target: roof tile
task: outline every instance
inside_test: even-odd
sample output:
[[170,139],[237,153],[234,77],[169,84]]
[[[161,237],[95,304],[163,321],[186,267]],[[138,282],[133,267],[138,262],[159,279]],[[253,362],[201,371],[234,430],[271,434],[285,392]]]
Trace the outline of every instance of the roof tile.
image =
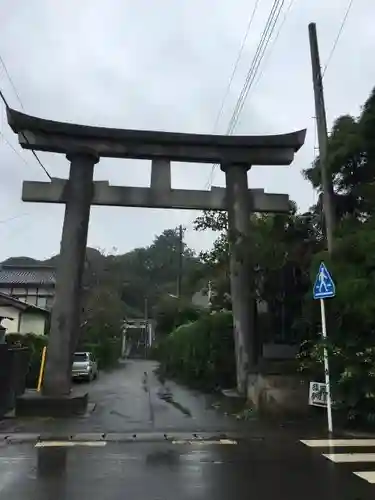
[[53,268],[44,267],[19,266],[2,266],[0,269],[0,285],[51,285],[55,285],[56,281],[56,270]]

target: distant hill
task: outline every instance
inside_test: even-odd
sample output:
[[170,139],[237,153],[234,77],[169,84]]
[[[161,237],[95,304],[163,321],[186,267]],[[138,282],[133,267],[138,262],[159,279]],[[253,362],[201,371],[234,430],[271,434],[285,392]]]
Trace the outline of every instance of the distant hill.
[[43,261],[41,261],[28,257],[24,256],[21,256],[17,257],[11,257],[7,259],[0,264],[3,264],[17,266],[37,265],[41,265]]
[[[45,260],[39,260],[32,258],[24,256],[11,257],[7,259],[0,263],[0,264],[4,265],[21,266],[30,266],[34,265],[43,266],[41,265],[50,266],[57,266],[59,254],[57,254]],[[86,256],[89,261],[98,261],[98,259],[102,259],[103,255],[97,250],[93,248],[88,247],[86,251]]]
[[[137,248],[123,254],[107,255],[94,248],[87,247],[86,252],[86,260],[83,278],[83,287],[92,292],[91,297],[95,300],[102,294],[109,298],[112,294],[115,301],[119,299],[122,303],[122,307],[127,316],[134,316],[143,317],[146,298],[148,310],[150,315],[162,298],[175,293],[177,279],[179,275],[179,259],[177,250],[180,246],[180,239],[179,230],[175,228],[166,230],[155,238],[151,245],[141,248]],[[204,264],[184,242],[182,248],[183,273],[181,283],[182,293],[184,297],[190,300],[192,295],[206,285],[207,281]],[[5,260],[2,264],[17,266],[52,266],[57,269],[60,256],[57,254],[43,260],[34,259],[26,256],[16,256]]]

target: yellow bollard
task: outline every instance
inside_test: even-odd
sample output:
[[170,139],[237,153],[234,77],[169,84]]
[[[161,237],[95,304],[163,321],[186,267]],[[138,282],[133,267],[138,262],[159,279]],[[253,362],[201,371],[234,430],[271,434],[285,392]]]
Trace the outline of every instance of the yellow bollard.
[[46,356],[46,346],[44,346],[42,351],[42,355],[40,369],[38,382],[37,391],[40,392],[41,390],[42,383],[44,371]]

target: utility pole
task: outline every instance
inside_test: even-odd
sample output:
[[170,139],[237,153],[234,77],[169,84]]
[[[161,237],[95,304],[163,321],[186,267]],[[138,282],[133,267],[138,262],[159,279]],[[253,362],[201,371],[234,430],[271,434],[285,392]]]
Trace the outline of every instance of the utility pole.
[[149,298],[145,297],[144,302],[144,338],[145,354],[146,354],[148,346],[148,299]]
[[208,282],[208,302],[210,309],[212,306],[212,282],[210,279]]
[[181,297],[182,281],[183,259],[183,226],[179,224],[179,234],[178,255],[178,260],[177,281],[177,287],[176,294],[179,299]]
[[319,156],[323,193],[323,207],[328,251],[331,255],[333,248],[333,236],[335,224],[335,220],[333,200],[334,195],[331,175],[328,171],[328,137],[323,87],[316,28],[316,23],[310,23],[308,27],[309,29],[309,35],[313,83],[315,102],[316,117],[319,147]]

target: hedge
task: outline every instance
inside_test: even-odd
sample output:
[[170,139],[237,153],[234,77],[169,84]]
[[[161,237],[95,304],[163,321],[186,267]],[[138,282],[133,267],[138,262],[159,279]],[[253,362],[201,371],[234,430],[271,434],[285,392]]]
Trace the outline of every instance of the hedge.
[[154,355],[160,362],[160,371],[166,375],[177,378],[190,385],[208,390],[233,387],[235,383],[235,365],[233,331],[233,320],[231,312],[218,312],[216,313],[205,313],[196,321],[180,326],[159,342],[154,350]]

